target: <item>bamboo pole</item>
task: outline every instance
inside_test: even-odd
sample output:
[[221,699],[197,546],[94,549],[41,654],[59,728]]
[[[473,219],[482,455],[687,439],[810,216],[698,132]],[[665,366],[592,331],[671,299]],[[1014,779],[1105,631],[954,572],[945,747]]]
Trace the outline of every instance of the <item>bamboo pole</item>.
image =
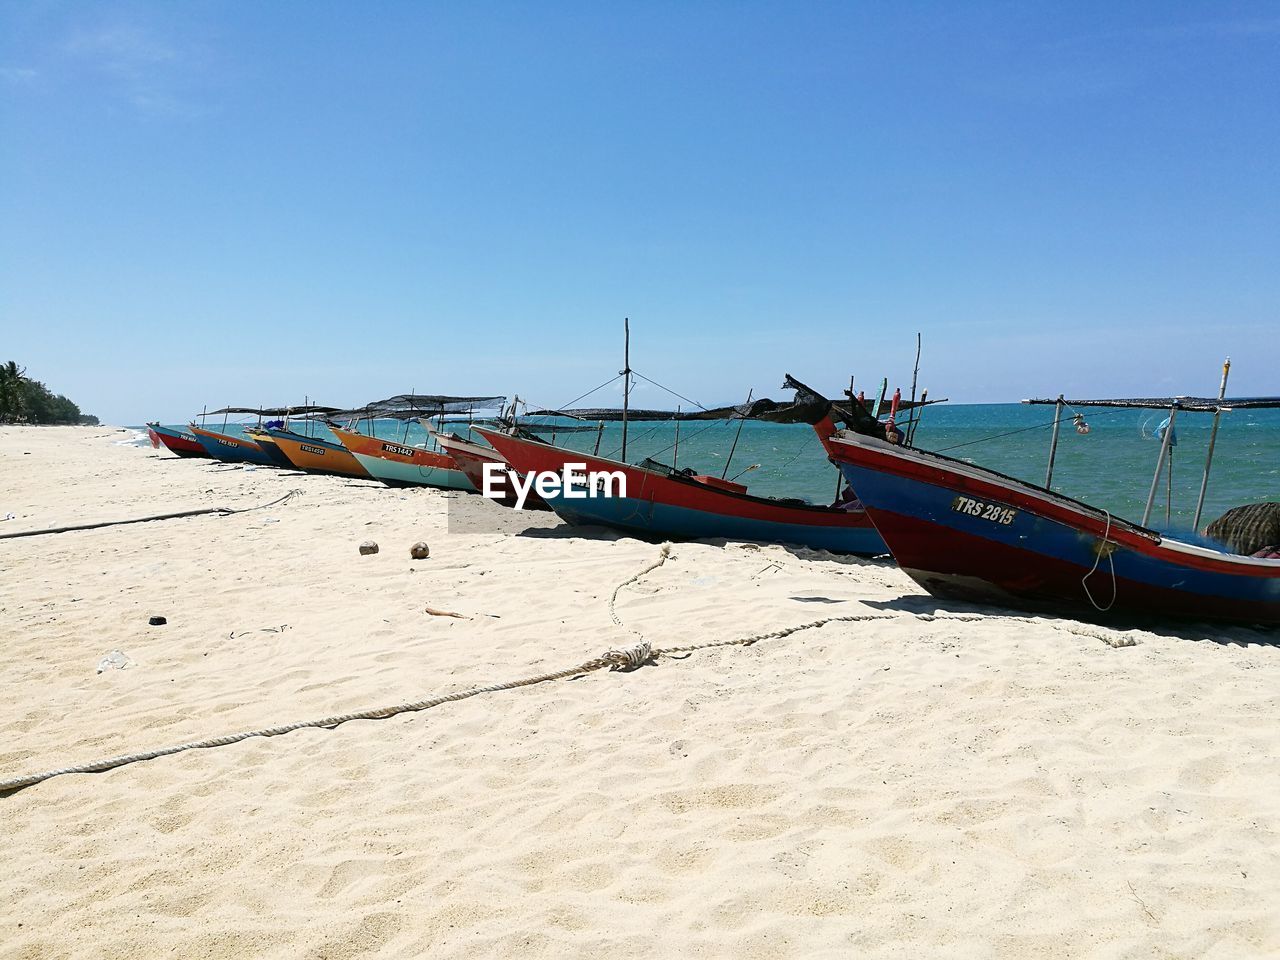
[[918,331],[917,336],[917,349],[913,371],[913,375],[910,400],[911,405],[908,411],[908,420],[907,429],[904,433],[904,442],[909,443],[909,438],[912,431],[912,427],[915,417],[915,406],[918,372],[921,353],[921,335]]
[[1057,450],[1064,400],[1064,396],[1060,394],[1056,402],[1049,457],[1044,487],[1051,490],[1051,482]]
[[1142,518],[1141,525],[1145,527],[1148,523],[1166,458],[1174,431],[1174,424],[1178,407],[1176,400],[1171,407],[1169,417],[1158,458],[1157,465]]
[[928,391],[926,387],[921,393],[919,411],[917,416],[912,422],[910,432],[907,438],[907,445],[910,446],[914,445],[914,438],[920,422],[923,416],[927,402]]
[[678,465],[678,459],[680,432],[680,420],[681,408],[678,404],[676,415],[675,430],[675,439],[672,466],[674,470]]
[[[1193,519],[1193,528],[1198,529],[1202,513],[1214,452],[1221,413],[1221,407],[1215,410],[1202,479]],[[1230,357],[1224,361],[1218,400],[1224,400],[1230,367]]]
[[[728,448],[728,456],[724,462],[724,470],[721,471],[721,480],[728,476],[728,465],[733,462],[733,453],[737,448],[737,438],[742,435],[742,428],[746,423],[746,413],[742,413],[742,415],[737,422],[737,433],[733,435],[733,443],[732,447]],[[751,394],[755,393],[755,389],[753,386],[746,394],[746,406],[750,411],[751,403]]]
[[629,407],[629,394],[631,370],[629,364],[629,318],[624,318],[624,368],[621,372],[624,379],[624,389],[622,423],[621,461],[626,462],[627,458],[628,425]]

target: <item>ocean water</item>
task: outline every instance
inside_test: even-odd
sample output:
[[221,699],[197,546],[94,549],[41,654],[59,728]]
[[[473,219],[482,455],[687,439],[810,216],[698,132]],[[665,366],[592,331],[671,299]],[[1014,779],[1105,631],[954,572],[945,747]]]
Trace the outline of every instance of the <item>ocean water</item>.
[[[757,495],[797,497],[819,504],[832,501],[838,477],[810,426],[755,422],[681,422],[677,454],[675,424],[643,422],[629,424],[627,460],[634,462],[647,457],[718,476],[736,477]],[[1061,425],[1052,488],[1130,520],[1140,521],[1161,446],[1154,429],[1168,416],[1165,411],[1083,409],[1090,433],[1080,436],[1069,419]],[[1044,483],[1054,407],[1017,404],[939,405],[924,409],[914,444],[1039,484]],[[1238,411],[1222,414],[1201,526],[1234,505],[1280,498],[1280,410]],[[1150,523],[1156,529],[1176,531],[1189,529],[1199,489],[1213,415],[1182,411],[1176,421],[1171,507],[1166,523],[1166,478],[1161,479]],[[378,422],[377,435],[411,443],[425,442],[427,433],[418,425]],[[616,458],[621,448],[621,423],[606,423],[599,437],[599,454]],[[587,453],[596,448],[597,432],[557,433],[555,442]],[[526,422],[546,428],[572,423],[562,419]],[[210,420],[210,429],[220,429],[223,423]],[[228,424],[228,432],[240,432],[236,424]],[[452,427],[465,434],[465,422]],[[329,436],[324,427],[313,426],[322,435]]]

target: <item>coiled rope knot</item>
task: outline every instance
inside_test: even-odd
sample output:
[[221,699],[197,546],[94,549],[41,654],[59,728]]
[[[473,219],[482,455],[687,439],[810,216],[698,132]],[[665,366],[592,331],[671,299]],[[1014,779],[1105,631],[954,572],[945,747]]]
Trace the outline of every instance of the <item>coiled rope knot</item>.
[[633,670],[653,659],[653,655],[650,643],[643,640],[633,645],[625,648],[607,650],[599,659],[608,664],[611,670]]

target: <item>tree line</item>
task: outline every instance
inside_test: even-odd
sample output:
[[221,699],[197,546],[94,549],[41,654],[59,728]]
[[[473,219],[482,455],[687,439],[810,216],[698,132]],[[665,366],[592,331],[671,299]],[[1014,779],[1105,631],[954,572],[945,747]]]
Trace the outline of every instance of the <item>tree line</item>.
[[99,422],[97,417],[83,414],[77,404],[62,394],[54,394],[45,384],[27,376],[25,368],[21,367],[13,360],[0,365],[0,423],[63,424],[78,424],[95,425]]

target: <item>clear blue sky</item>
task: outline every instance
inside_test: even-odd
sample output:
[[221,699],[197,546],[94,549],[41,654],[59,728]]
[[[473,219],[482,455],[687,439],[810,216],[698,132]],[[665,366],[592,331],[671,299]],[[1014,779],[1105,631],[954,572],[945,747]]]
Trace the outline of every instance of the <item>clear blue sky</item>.
[[[1233,355],[1233,393],[1280,392],[1280,4],[516,3],[14,3],[0,4],[0,353],[111,422],[175,421],[212,404],[359,403],[401,391],[522,393],[545,405],[565,402],[619,369],[622,317],[632,317],[634,368],[706,403],[774,395],[785,371],[833,391],[850,375],[909,383],[915,331],[925,334],[921,383],[957,401],[1015,400],[1029,394],[1212,393],[1223,354]],[[666,405],[646,388],[636,403]]]

